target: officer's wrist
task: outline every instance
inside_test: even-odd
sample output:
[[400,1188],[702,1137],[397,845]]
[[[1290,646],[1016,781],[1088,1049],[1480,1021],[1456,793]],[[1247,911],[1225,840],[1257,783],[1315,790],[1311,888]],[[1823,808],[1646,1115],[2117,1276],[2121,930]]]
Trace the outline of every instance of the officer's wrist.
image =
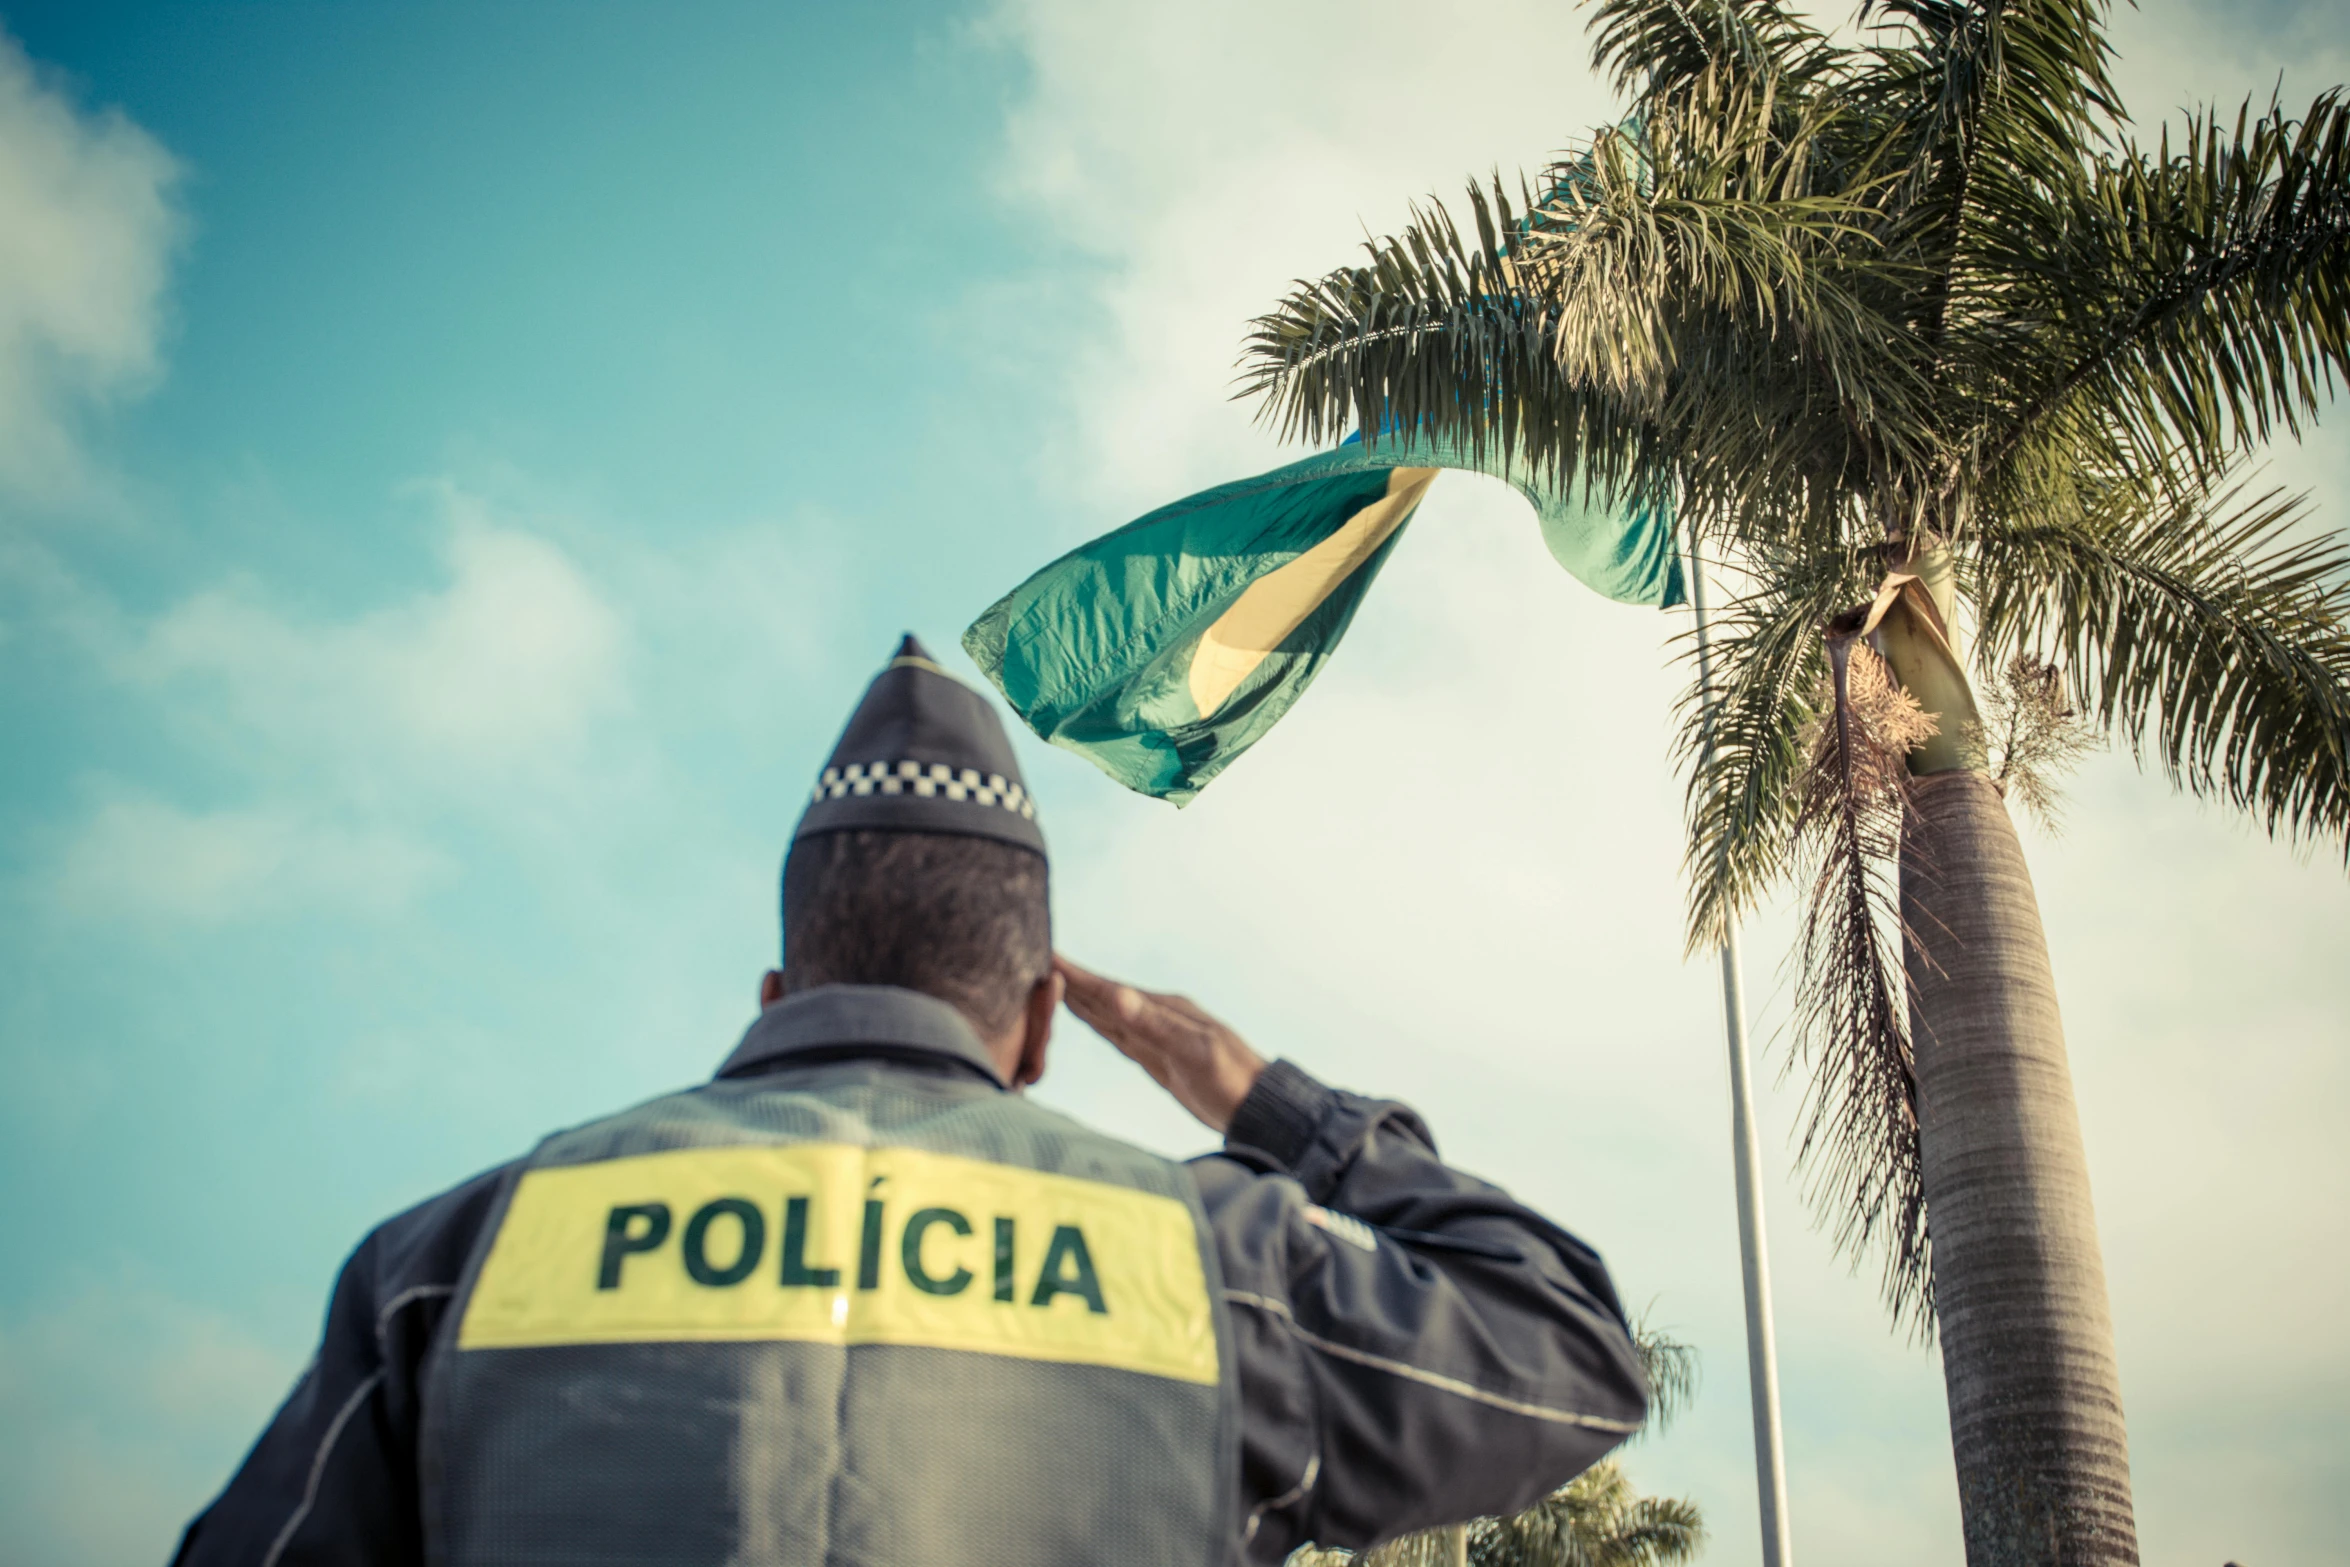
[[1284,1167],[1295,1170],[1315,1143],[1319,1131],[1337,1104],[1337,1093],[1285,1058],[1266,1066],[1234,1112],[1225,1130],[1227,1146],[1244,1146],[1269,1156]]

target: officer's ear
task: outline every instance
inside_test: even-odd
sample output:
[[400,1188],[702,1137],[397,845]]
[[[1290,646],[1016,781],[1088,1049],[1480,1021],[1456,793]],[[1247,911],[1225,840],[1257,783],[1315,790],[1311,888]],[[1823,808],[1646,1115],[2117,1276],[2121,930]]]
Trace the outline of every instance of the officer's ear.
[[1056,1014],[1061,1005],[1066,986],[1064,978],[1056,969],[1036,981],[1029,992],[1024,1009],[1020,1058],[1012,1078],[1013,1088],[1024,1088],[1040,1080],[1045,1073],[1046,1055]]
[[772,1007],[782,1000],[784,995],[784,980],[782,972],[776,969],[768,969],[762,976],[759,987],[759,998],[762,1009]]

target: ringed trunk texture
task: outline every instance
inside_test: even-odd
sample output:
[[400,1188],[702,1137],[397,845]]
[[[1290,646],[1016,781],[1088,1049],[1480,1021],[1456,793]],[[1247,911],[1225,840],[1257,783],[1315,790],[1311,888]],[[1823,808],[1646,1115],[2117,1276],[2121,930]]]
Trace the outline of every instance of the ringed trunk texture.
[[1919,778],[1901,857],[1901,906],[1913,938],[1907,955],[1923,1173],[1941,1343],[1969,1567],[2104,1567],[2137,1563],[2126,1435],[2103,1269],[2053,978],[2031,879],[2001,795],[1985,773],[1965,768]]

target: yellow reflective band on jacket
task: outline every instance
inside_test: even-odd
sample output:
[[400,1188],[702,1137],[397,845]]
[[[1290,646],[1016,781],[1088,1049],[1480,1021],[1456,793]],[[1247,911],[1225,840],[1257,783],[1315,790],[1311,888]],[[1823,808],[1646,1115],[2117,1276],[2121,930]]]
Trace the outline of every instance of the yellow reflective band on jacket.
[[533,1168],[522,1175],[473,1291],[457,1338],[460,1350],[634,1342],[791,1340],[823,1343],[912,1345],[1110,1367],[1206,1385],[1219,1380],[1215,1330],[1192,1212],[1181,1201],[1127,1187],[905,1148],[789,1144],[691,1148],[578,1165]]

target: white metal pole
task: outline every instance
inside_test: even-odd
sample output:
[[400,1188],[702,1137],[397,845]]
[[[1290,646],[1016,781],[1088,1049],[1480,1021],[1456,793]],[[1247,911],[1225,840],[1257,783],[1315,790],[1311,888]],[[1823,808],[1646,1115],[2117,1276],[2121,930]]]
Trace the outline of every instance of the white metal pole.
[[[1792,1551],[1762,1199],[1762,1167],[1756,1130],[1737,926],[1726,920],[1720,955],[1730,1078],[1735,1186],[1743,1280],[1763,1567],[1792,1567]],[[1712,726],[1710,636],[1705,578],[1693,535],[1687,557],[1696,623],[1701,682],[1707,695],[1707,748],[1710,752]]]

